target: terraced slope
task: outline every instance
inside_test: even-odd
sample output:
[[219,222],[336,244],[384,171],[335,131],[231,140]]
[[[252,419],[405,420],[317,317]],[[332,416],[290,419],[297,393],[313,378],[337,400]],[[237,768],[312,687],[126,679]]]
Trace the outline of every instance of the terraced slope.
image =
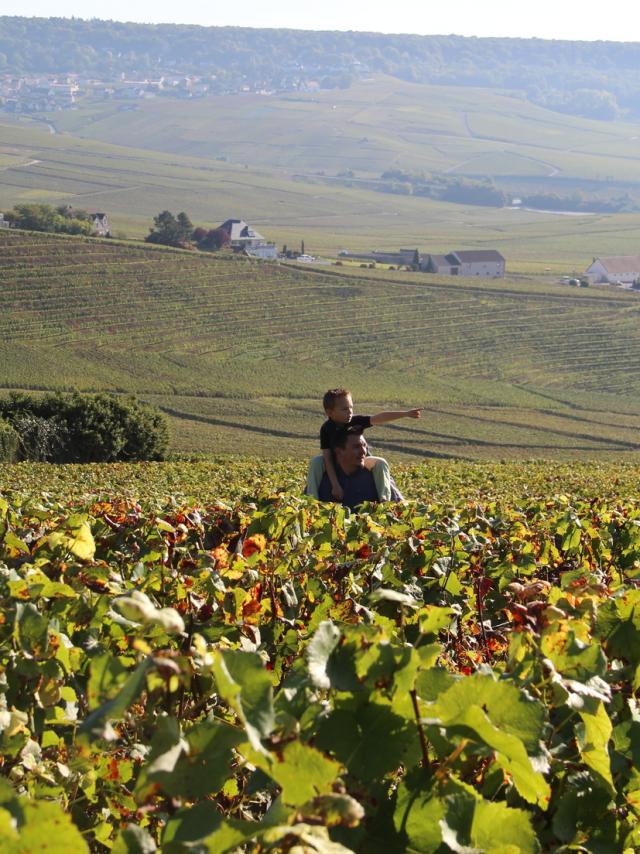
[[[11,231],[0,233],[0,290],[3,300],[0,327],[1,384],[6,387],[105,389],[143,393],[165,406],[180,425],[179,446],[208,451],[213,435],[223,450],[234,450],[234,438],[241,434],[252,447],[271,453],[315,433],[319,415],[316,400],[327,386],[343,383],[352,387],[363,405],[425,401],[433,409],[428,423],[388,427],[385,442],[398,452],[488,455],[522,452],[634,452],[640,407],[640,295],[601,288],[579,290],[512,282],[453,281],[426,276],[352,275],[333,268],[317,271],[223,256],[208,256],[127,244]],[[252,398],[242,413],[238,399]]]

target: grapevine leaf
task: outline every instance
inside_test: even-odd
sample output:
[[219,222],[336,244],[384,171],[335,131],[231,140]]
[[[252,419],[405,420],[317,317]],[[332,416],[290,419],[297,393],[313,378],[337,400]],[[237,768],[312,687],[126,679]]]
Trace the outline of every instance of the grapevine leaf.
[[331,679],[329,673],[329,658],[339,642],[341,634],[339,629],[330,621],[324,621],[319,626],[307,648],[307,658],[309,673],[314,684],[319,688],[328,689],[331,685]]
[[275,725],[275,714],[273,704],[273,689],[271,679],[259,655],[255,653],[238,650],[227,650],[216,653],[213,663],[213,670],[218,691],[222,697],[236,713],[243,724],[252,747],[256,750],[264,752],[262,740],[270,735]]
[[417,854],[434,854],[442,848],[442,835],[440,824],[446,813],[445,804],[435,795],[433,790],[424,788],[424,776],[415,769],[398,787],[393,821],[397,831],[405,835],[407,841],[405,850]]
[[121,662],[119,658],[108,653],[92,657],[91,661],[87,695],[89,707],[92,710],[96,708],[103,702],[114,697],[125,682],[129,671]]
[[111,850],[113,854],[152,854],[157,851],[157,847],[153,839],[145,829],[134,825],[130,825],[121,831],[114,844]]
[[181,734],[178,722],[171,718],[161,720],[153,740],[151,753],[137,783],[135,795],[137,801],[143,804],[157,783],[169,795],[193,801],[220,790],[232,772],[230,766],[233,759],[232,749],[244,739],[244,732],[220,721],[205,720],[190,729],[185,739]]
[[363,780],[378,780],[403,764],[408,766],[417,763],[420,749],[415,723],[393,713],[387,704],[370,702],[356,708],[340,708],[331,713],[320,725],[317,732],[316,745],[321,749],[332,752],[355,776]]
[[24,652],[37,658],[45,655],[48,645],[48,634],[49,622],[48,618],[40,613],[35,605],[31,603],[18,603],[16,610],[15,633]]
[[58,803],[41,800],[34,801],[20,799],[19,803],[22,811],[22,823],[19,827],[19,836],[17,840],[0,835],[0,842],[4,854],[30,854],[34,852],[45,851],[49,854],[68,854],[72,851],[79,854],[88,854],[89,849],[82,836],[69,817]]
[[615,793],[611,772],[611,764],[608,750],[608,746],[612,733],[612,725],[603,703],[595,702],[595,711],[591,712],[583,708],[579,713],[583,724],[576,724],[576,735],[581,755],[586,765],[593,770],[606,785],[611,793]]
[[546,809],[551,790],[541,774],[534,769],[526,748],[537,751],[544,715],[538,703],[529,700],[514,686],[497,682],[492,677],[477,674],[451,686],[429,709],[429,722],[446,727],[447,731],[458,732],[464,736],[478,739],[496,752],[496,760],[513,778],[515,786],[525,799]]
[[522,810],[511,808],[500,802],[491,802],[482,798],[470,787],[451,779],[448,787],[451,792],[444,799],[446,815],[440,822],[443,840],[450,849],[458,854],[537,854],[540,848],[528,814]]
[[129,706],[140,694],[145,684],[147,672],[154,666],[153,659],[149,657],[143,660],[131,674],[117,695],[96,709],[84,720],[79,729],[79,733],[88,735],[90,739],[101,738],[113,738],[108,726],[108,722],[121,717]]
[[285,804],[300,806],[318,796],[329,792],[340,771],[340,765],[332,760],[327,758],[319,751],[299,741],[295,741],[286,745],[278,761],[263,769],[282,787],[282,799]]
[[71,517],[63,529],[55,531],[48,535],[46,542],[51,550],[61,549],[74,555],[82,560],[93,560],[96,548],[94,539],[88,522],[79,518]]

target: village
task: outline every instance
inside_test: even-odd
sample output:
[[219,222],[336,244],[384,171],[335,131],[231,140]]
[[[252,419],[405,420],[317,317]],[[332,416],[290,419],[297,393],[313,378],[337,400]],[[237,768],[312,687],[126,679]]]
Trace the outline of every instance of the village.
[[310,93],[347,86],[352,78],[367,75],[370,71],[361,63],[354,61],[348,65],[322,65],[312,66],[290,61],[284,63],[270,76],[250,76],[234,72],[197,74],[168,73],[157,76],[130,78],[123,72],[115,78],[77,74],[58,74],[18,75],[6,72],[0,75],[0,110],[11,113],[27,113],[54,112],[76,108],[79,101],[85,98],[120,101],[127,103],[165,97],[189,100],[214,95],[246,95],[253,94],[268,96],[289,92]]

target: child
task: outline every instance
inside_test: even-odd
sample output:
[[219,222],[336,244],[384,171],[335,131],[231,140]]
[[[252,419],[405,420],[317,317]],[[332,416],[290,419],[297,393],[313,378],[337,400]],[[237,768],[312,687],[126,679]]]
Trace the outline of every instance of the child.
[[[323,404],[327,418],[320,430],[320,440],[322,455],[313,458],[310,463],[307,484],[307,494],[317,498],[320,482],[325,471],[331,484],[333,498],[339,502],[344,496],[336,474],[332,448],[337,432],[346,430],[360,433],[374,425],[381,424],[407,417],[420,418],[423,407],[419,407],[408,410],[379,412],[371,416],[353,415],[353,404],[351,392],[343,388],[327,390],[323,398]],[[372,472],[381,502],[390,500],[392,489],[392,482],[387,462],[383,458],[368,456],[364,465]]]

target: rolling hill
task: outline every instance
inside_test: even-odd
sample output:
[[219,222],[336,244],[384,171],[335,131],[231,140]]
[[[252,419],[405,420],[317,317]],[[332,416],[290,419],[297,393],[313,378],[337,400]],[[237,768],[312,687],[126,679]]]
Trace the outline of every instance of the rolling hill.
[[318,399],[327,387],[343,383],[352,388],[360,409],[425,403],[428,411],[423,422],[401,422],[376,431],[376,447],[399,456],[523,457],[636,456],[640,414],[640,295],[603,288],[571,289],[541,284],[534,279],[486,282],[333,267],[315,270],[221,255],[211,256],[125,243],[0,230],[0,288],[3,299],[0,332],[3,388],[107,390],[134,392],[163,407],[172,419],[174,449],[184,452],[252,451],[271,456],[312,453],[321,415]]
[[275,96],[219,96],[186,101],[163,98],[141,101],[128,110],[119,101],[80,101],[78,109],[39,116],[0,114],[0,210],[25,201],[39,201],[107,211],[116,234],[137,238],[146,234],[153,216],[161,210],[186,211],[196,223],[213,226],[232,216],[241,216],[279,244],[298,245],[303,238],[310,252],[334,254],[341,248],[360,250],[417,246],[424,251],[445,252],[454,247],[496,247],[506,256],[512,273],[582,271],[596,254],[633,254],[640,239],[640,213],[627,213],[572,216],[448,203],[412,193],[406,182],[381,182],[380,175],[389,171],[463,180],[491,180],[509,196],[524,192],[571,194],[582,190],[591,199],[626,194],[640,204],[640,126],[621,122],[602,122],[565,116],[493,90],[419,85],[383,76],[338,91]]

